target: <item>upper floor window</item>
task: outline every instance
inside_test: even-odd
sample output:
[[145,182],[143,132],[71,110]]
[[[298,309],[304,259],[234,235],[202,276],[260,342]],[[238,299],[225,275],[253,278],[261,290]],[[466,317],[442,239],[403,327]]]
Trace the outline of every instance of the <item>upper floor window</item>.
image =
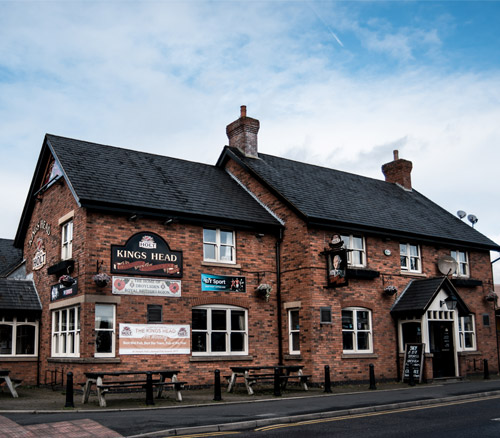
[[192,309],[192,347],[193,355],[243,355],[248,353],[248,317],[246,309],[233,306],[214,305],[196,307]]
[[4,317],[0,317],[0,356],[34,356],[37,354],[38,344],[38,321],[30,318]]
[[342,310],[342,325],[343,347],[344,353],[370,353],[373,351],[372,342],[372,336],[371,311],[363,308],[347,308]]
[[69,221],[62,225],[61,244],[62,244],[61,249],[61,260],[68,260],[72,258],[72,252],[73,230],[73,221]]
[[209,228],[203,230],[203,245],[204,261],[211,261],[227,263],[235,263],[235,243],[234,232],[218,229],[207,229]]
[[411,272],[421,272],[421,257],[420,250],[419,246],[407,243],[400,243],[400,249],[401,269],[402,271]]
[[451,251],[451,257],[452,257],[456,260],[457,264],[457,270],[455,274],[456,276],[467,277],[469,276],[469,265],[467,252],[463,251],[457,251],[459,250],[455,251]]
[[96,337],[95,346],[95,357],[114,357],[115,353],[115,305],[101,304],[96,304],[95,309],[95,333]]
[[79,357],[80,353],[80,307],[78,306],[52,311],[52,357]]
[[475,335],[475,330],[474,317],[473,314],[458,318],[459,338],[460,350],[475,350],[476,346]]
[[345,246],[348,250],[347,253],[348,261],[348,265],[351,266],[361,267],[366,266],[366,254],[364,240],[363,236],[353,235],[342,235],[341,237],[343,241]]

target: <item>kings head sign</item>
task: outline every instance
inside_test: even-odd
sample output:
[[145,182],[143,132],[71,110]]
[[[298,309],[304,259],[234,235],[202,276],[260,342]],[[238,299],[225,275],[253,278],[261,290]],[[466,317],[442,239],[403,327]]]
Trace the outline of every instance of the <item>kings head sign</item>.
[[167,243],[163,238],[156,234],[151,232],[141,232],[131,236],[124,246],[111,245],[111,272],[116,274],[160,276],[165,277],[182,277],[182,251],[171,251]]

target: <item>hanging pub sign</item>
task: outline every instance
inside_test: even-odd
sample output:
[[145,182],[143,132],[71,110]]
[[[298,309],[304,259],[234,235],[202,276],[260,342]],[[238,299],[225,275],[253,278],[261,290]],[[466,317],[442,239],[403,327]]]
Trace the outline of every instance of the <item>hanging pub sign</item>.
[[156,234],[151,232],[141,232],[130,237],[124,246],[114,245],[111,246],[111,272],[116,274],[125,275],[150,275],[166,277],[182,277],[182,251],[171,251],[168,244],[163,238]]
[[221,291],[225,292],[229,291],[244,292],[246,291],[246,284],[245,277],[241,277],[223,276],[217,275],[201,274],[201,279],[202,291]]
[[42,238],[38,238],[37,240],[36,247],[36,251],[32,261],[32,269],[34,270],[38,270],[42,268],[46,263],[46,254]]
[[67,286],[63,285],[65,284],[60,283],[54,284],[56,285],[51,286],[51,292],[50,301],[54,301],[71,296],[76,295],[78,291],[78,281],[75,277],[73,285]]
[[334,234],[329,244],[329,248],[325,248],[325,250],[322,254],[326,255],[327,263],[327,277],[328,287],[334,287],[345,286],[348,284],[347,273],[347,250],[343,246],[343,242],[339,234]]

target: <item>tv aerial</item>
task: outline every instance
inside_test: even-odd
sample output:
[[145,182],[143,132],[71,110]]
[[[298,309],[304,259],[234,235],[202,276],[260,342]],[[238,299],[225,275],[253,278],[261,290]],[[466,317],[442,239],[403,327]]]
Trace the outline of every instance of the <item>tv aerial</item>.
[[456,273],[458,264],[456,260],[452,257],[448,255],[447,255],[440,257],[437,262],[438,269],[441,273],[442,274],[446,276],[455,274]]

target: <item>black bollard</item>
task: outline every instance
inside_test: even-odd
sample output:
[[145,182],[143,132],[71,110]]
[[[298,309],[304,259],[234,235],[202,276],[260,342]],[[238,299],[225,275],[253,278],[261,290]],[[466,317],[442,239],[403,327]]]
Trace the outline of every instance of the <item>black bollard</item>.
[[369,388],[370,390],[374,390],[378,389],[376,387],[374,370],[374,366],[373,364],[369,364],[369,372],[370,384]]
[[488,360],[486,359],[484,359],[484,379],[490,379],[488,365]]
[[415,386],[414,373],[413,364],[410,363],[409,366],[408,370],[409,374],[409,385],[411,386]]
[[282,394],[281,395],[280,374],[280,369],[277,367],[275,367],[274,370],[274,396],[281,396]]
[[154,405],[153,389],[152,378],[152,374],[151,372],[147,372],[146,381],[146,405]]
[[324,369],[325,377],[325,387],[324,392],[327,393],[332,393],[331,387],[330,374],[330,369],[329,365],[325,365]]
[[67,375],[66,396],[66,400],[65,407],[69,407],[74,408],[73,393],[73,373],[68,371]]
[[221,393],[220,371],[221,370],[216,369],[214,373],[214,401],[220,401],[222,400]]

